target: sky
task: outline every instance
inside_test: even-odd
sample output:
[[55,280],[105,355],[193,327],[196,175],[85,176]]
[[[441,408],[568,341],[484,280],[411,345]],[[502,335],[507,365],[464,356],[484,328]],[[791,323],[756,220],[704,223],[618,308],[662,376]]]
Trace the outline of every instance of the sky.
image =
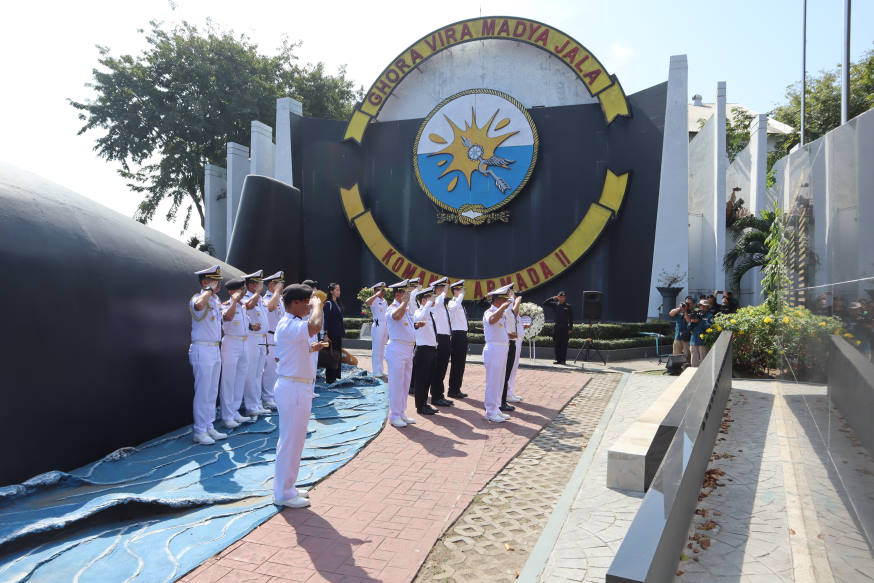
[[[535,19],[565,32],[587,47],[621,83],[627,93],[633,93],[666,80],[670,55],[687,54],[689,66],[689,100],[696,92],[712,103],[717,81],[727,81],[727,99],[763,113],[784,102],[786,87],[801,79],[802,0],[737,0],[733,2],[627,0],[591,1],[443,0],[436,2],[267,1],[141,0],[135,2],[90,0],[50,2],[17,2],[4,6],[4,21],[0,28],[0,51],[4,83],[0,96],[0,161],[26,169],[95,200],[127,216],[132,216],[140,199],[117,173],[118,165],[99,158],[92,149],[99,132],[76,135],[82,124],[67,100],[88,100],[94,93],[86,87],[98,58],[97,45],[109,47],[113,55],[138,54],[146,46],[140,29],[148,29],[150,19],[171,25],[184,20],[201,27],[209,19],[215,26],[248,35],[264,54],[274,54],[284,38],[304,43],[296,52],[302,63],[323,62],[331,74],[345,64],[349,79],[368,88],[389,61],[415,40],[447,24],[476,16],[505,15]],[[808,0],[807,67],[809,73],[834,68],[841,62],[843,31],[843,0]],[[874,47],[874,0],[855,1],[852,8],[851,60]],[[202,234],[194,212],[191,228],[182,234],[182,211],[176,224],[157,217],[149,226],[179,239]]]

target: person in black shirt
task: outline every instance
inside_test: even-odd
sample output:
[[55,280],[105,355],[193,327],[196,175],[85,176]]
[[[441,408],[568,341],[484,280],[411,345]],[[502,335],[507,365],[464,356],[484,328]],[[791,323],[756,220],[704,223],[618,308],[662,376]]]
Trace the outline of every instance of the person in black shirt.
[[[343,314],[342,305],[339,300],[341,291],[339,283],[331,283],[328,287],[328,297],[325,303],[323,315],[325,332],[331,343],[331,349],[340,352],[342,349],[342,338],[344,333]],[[333,383],[341,377],[341,365],[338,360],[337,369],[325,369],[326,383]]]
[[571,305],[566,302],[566,291],[559,291],[557,295],[546,300],[542,305],[552,308],[554,315],[554,326],[553,335],[556,359],[553,364],[566,364],[566,359],[568,340],[573,324],[573,313]]

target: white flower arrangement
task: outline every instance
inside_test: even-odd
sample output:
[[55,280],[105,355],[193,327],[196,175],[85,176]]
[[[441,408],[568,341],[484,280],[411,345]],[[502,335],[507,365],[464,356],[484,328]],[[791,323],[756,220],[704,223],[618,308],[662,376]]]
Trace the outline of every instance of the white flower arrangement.
[[525,331],[524,339],[531,340],[539,334],[543,327],[545,322],[545,318],[543,308],[539,305],[529,302],[523,302],[519,308],[519,316],[526,316],[531,318],[531,326]]

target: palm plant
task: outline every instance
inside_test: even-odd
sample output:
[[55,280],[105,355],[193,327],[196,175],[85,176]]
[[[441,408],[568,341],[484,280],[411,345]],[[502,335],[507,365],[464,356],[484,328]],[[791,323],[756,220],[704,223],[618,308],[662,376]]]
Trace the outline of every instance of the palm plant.
[[751,269],[765,266],[768,249],[765,243],[776,215],[773,210],[763,210],[760,217],[749,215],[738,217],[727,226],[728,230],[734,235],[735,246],[726,253],[723,263],[724,270],[729,276],[729,282],[731,290],[740,291],[740,282],[743,275]]

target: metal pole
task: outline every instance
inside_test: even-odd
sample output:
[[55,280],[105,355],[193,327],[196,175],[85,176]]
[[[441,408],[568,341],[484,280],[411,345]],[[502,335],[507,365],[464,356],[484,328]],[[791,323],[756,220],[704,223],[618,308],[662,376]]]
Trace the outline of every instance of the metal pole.
[[806,38],[807,4],[807,0],[803,0],[803,22],[802,55],[802,71],[801,94],[800,127],[800,145],[804,146],[805,136],[805,127],[806,105],[805,99],[806,93]]
[[845,124],[848,120],[849,110],[850,80],[850,42],[851,0],[844,0],[844,46],[842,66],[841,95],[841,125]]

